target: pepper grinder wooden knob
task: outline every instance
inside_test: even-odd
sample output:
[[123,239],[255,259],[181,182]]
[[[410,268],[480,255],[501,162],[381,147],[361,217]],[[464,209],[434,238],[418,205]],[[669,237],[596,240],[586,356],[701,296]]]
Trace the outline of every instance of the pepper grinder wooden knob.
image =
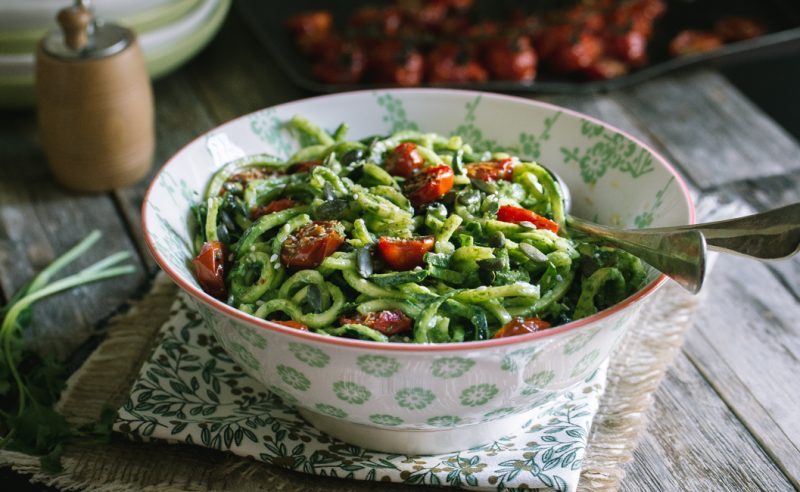
[[65,43],[71,50],[79,50],[85,48],[89,40],[89,28],[92,21],[92,16],[88,7],[84,4],[79,4],[74,7],[62,9],[57,16],[57,21],[63,30]]
[[88,1],[84,0],[60,11],[57,17],[60,28],[50,33],[39,43],[36,59],[36,90],[40,138],[53,176],[63,186],[80,191],[106,191],[134,183],[146,175],[151,167],[155,143],[153,96],[146,65],[135,34],[129,30],[111,23],[100,23],[94,19]]

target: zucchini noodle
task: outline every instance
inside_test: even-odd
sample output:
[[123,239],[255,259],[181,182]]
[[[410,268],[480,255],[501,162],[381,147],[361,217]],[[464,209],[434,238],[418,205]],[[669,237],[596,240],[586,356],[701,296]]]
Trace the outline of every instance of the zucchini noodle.
[[[265,153],[240,159],[221,167],[209,181],[204,198],[192,207],[190,222],[194,225],[195,265],[201,287],[226,296],[223,300],[249,314],[321,334],[380,342],[411,343],[470,342],[504,335],[505,328],[534,316],[544,329],[594,314],[621,301],[643,287],[649,272],[636,256],[567,233],[561,188],[551,173],[538,163],[504,153],[477,153],[461,138],[407,130],[358,140],[348,140],[346,123],[329,132],[298,115],[286,123],[305,145],[284,162]],[[205,288],[216,280],[218,289]]]

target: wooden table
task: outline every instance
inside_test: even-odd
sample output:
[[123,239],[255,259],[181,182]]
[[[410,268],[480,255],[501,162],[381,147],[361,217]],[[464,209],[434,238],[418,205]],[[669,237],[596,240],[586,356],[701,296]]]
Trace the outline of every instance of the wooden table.
[[[789,490],[800,485],[800,259],[768,264],[721,256],[707,281],[705,297],[671,369],[657,392],[646,430],[623,483],[623,490]],[[66,357],[82,347],[72,358],[77,364],[93,346],[85,340],[99,337],[95,327],[141,289],[156,266],[143,246],[139,210],[147,181],[109,194],[79,195],[60,190],[49,177],[36,134],[34,116],[28,112],[5,112],[0,119],[0,296],[7,296],[61,252],[97,227],[106,234],[83,265],[118,249],[132,251],[139,272],[128,277],[79,289],[45,302],[37,309],[32,342]],[[800,201],[800,145],[712,69],[673,74],[618,93],[541,98],[594,115],[637,136],[679,166],[688,181],[704,215],[741,214]],[[155,84],[157,111],[157,151],[153,171],[186,142],[226,120],[268,106],[309,96],[286,79],[234,12],[215,41],[189,65]],[[24,483],[7,470],[0,473],[4,485]],[[800,110],[800,98],[788,102]]]

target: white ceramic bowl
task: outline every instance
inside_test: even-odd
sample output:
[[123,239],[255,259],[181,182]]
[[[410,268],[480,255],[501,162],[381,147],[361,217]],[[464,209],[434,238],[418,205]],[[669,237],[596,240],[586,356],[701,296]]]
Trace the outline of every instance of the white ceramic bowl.
[[358,138],[412,128],[449,135],[458,134],[478,148],[507,148],[518,155],[537,159],[559,173],[571,187],[574,213],[604,223],[632,227],[677,225],[694,222],[694,210],[686,187],[672,167],[645,145],[597,120],[562,108],[525,99],[477,92],[425,89],[354,92],[307,99],[258,111],[227,123],[186,145],[161,169],[148,190],[143,204],[143,225],[146,241],[157,262],[186,293],[227,351],[256,379],[299,409],[312,424],[338,438],[373,449],[414,454],[450,451],[480,445],[516,428],[538,410],[598,368],[622,337],[627,323],[666,277],[654,275],[646,287],[620,304],[584,319],[538,333],[494,340],[455,344],[386,344],[324,336],[290,329],[247,315],[203,293],[188,266],[191,242],[187,225],[190,204],[199,198],[210,176],[220,165],[245,155],[265,152],[286,158],[298,147],[282,123],[298,113],[329,130],[346,121],[350,127],[349,137]]

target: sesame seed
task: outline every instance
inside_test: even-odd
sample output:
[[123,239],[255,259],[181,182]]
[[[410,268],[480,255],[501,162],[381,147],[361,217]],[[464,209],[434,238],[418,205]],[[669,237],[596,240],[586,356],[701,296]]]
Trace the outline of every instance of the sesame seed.
[[354,200],[358,200],[359,196],[358,194],[354,194],[353,197]]
[[274,263],[277,262],[278,258],[278,256],[277,254],[273,254],[270,258],[270,262]]

